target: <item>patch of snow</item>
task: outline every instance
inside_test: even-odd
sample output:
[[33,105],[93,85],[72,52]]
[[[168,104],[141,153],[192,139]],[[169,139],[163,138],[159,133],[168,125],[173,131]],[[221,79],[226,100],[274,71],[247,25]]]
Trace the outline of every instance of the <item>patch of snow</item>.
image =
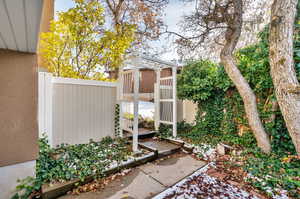
[[[247,192],[229,184],[224,183],[217,180],[217,179],[206,174],[205,173],[210,166],[213,166],[213,163],[208,163],[205,167],[201,168],[188,177],[179,182],[175,185],[167,189],[158,195],[151,199],[160,199],[169,198],[173,196],[177,199],[195,199],[200,198],[215,199],[219,198],[226,199],[260,199],[257,197],[252,195]],[[200,184],[208,186],[199,186],[196,181],[200,179]]]
[[168,139],[173,140],[175,141],[184,143],[184,147],[185,146],[189,148],[192,148],[193,146],[193,153],[200,157],[204,160],[211,160],[215,158],[217,152],[215,148],[213,146],[206,144],[197,145],[189,143],[186,142],[179,137],[168,137]]
[[[265,189],[264,190],[269,194],[270,194],[273,199],[289,199],[288,195],[286,194],[289,193],[285,190],[278,188],[273,189],[273,188],[267,186],[263,188]],[[263,183],[261,184],[267,184],[263,182],[263,179],[257,177],[252,175],[251,173],[248,173],[246,179],[247,180],[251,179],[252,180],[259,182]],[[272,176],[266,176],[267,178]]]
[[132,162],[140,160],[154,155],[154,152],[151,152],[145,155],[140,157],[128,156],[127,159],[120,162],[119,162],[115,160],[110,163],[112,164],[109,164],[106,168],[106,170],[108,170],[116,168],[120,166],[122,166],[132,163]]

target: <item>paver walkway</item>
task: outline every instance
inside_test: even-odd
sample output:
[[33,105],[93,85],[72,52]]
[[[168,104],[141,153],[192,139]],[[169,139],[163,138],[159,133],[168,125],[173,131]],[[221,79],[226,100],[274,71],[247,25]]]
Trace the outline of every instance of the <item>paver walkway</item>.
[[166,189],[192,173],[201,167],[205,165],[205,162],[200,161],[193,159],[190,155],[181,154],[181,155],[143,165],[132,170],[132,172],[118,180],[113,181],[102,190],[98,192],[93,192],[83,193],[77,196],[71,195],[67,195],[59,198],[62,199],[127,199],[146,199],[150,198]]

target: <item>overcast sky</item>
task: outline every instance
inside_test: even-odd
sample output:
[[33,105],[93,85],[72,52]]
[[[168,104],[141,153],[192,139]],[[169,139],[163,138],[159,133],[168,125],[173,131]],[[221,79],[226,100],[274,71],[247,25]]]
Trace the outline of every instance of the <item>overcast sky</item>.
[[[168,27],[168,29],[172,31],[179,32],[179,28],[178,24],[184,14],[189,12],[193,9],[193,5],[192,3],[186,4],[188,3],[184,3],[180,0],[170,0],[170,2],[166,8],[165,11],[165,15],[163,18],[165,23]],[[178,58],[175,47],[172,43],[172,39],[169,41],[163,38],[160,41],[156,42],[152,42],[150,45],[156,49],[158,50],[163,49],[168,49],[166,50],[168,51],[159,57],[165,60],[171,60],[178,59]],[[74,4],[72,0],[56,0],[55,3],[55,10],[58,11],[65,11],[73,6],[74,6]]]

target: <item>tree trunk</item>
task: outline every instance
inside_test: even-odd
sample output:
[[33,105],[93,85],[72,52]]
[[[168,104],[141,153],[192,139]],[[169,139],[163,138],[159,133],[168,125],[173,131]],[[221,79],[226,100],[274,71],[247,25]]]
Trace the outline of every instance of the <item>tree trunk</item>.
[[274,122],[276,118],[276,113],[274,112],[278,111],[279,107],[278,102],[276,101],[272,101],[271,104],[271,108],[272,114],[270,116],[269,120],[266,122],[270,122],[274,123]]
[[245,78],[242,75],[233,57],[233,52],[235,48],[241,33],[242,25],[242,16],[243,10],[242,0],[233,0],[234,12],[229,22],[227,22],[228,27],[225,34],[225,45],[221,52],[221,61],[224,66],[227,73],[229,77],[233,82],[242,98],[244,103],[244,106],[249,125],[255,136],[258,145],[265,153],[269,153],[271,151],[271,147],[268,135],[265,131],[258,113],[256,101],[256,97]]
[[270,57],[271,73],[279,106],[282,113],[288,130],[296,149],[298,155],[300,155],[300,86],[296,76],[293,57],[293,41],[294,23],[296,12],[297,0],[274,0],[272,7],[271,19],[270,34],[269,41],[270,39]]

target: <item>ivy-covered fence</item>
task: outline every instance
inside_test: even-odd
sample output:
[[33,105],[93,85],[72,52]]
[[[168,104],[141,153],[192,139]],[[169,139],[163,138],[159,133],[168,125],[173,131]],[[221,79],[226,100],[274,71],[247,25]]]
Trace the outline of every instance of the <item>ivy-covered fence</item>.
[[[196,125],[183,133],[178,130],[180,136],[196,144],[206,144],[215,145],[220,142],[222,142],[243,150],[244,170],[258,178],[252,178],[252,185],[265,191],[267,186],[275,190],[278,188],[288,190],[290,196],[299,197],[300,183],[300,161],[295,155],[295,149],[287,130],[281,113],[277,104],[271,77],[270,72],[268,42],[268,28],[259,35],[260,40],[257,44],[241,49],[235,54],[239,69],[248,82],[255,93],[257,98],[259,113],[265,128],[271,139],[272,153],[268,155],[264,154],[257,148],[255,139],[248,124],[242,99],[233,84],[228,77],[222,66],[207,60],[194,61],[187,64],[178,78],[178,98],[190,100],[198,104],[198,111],[196,119]],[[295,39],[295,53],[296,69],[299,80],[300,78],[300,47],[299,32],[296,32]]]
[[[207,60],[201,60],[187,64],[178,78],[178,97],[182,99],[188,99],[198,104],[199,110],[197,116],[195,133],[198,134],[200,132],[216,137],[221,136],[223,140],[225,134],[226,136],[225,142],[231,142],[228,144],[238,144],[231,136],[238,136],[237,138],[244,136],[248,137],[247,144],[253,144],[255,143],[246,118],[242,99],[225,72],[223,67]],[[255,93],[257,98],[259,112],[266,130],[271,137],[273,150],[280,153],[284,152],[295,153],[293,145],[289,136],[279,109],[276,105],[276,100],[270,72],[267,35],[267,30],[259,35],[260,39],[260,43],[239,50],[236,54],[239,68]],[[296,53],[296,59],[298,59],[298,54]],[[298,76],[300,72],[298,69]]]

